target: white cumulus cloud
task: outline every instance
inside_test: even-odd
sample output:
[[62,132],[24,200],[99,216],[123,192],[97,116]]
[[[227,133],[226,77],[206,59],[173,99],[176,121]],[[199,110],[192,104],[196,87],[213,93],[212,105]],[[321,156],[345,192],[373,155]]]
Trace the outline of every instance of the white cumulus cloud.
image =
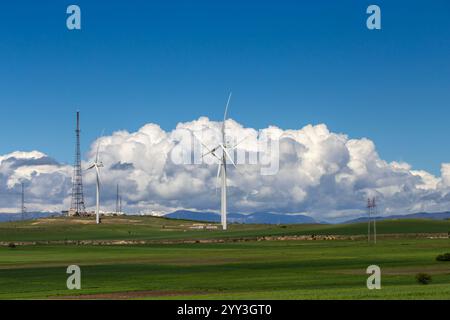
[[[413,170],[408,163],[388,162],[379,157],[374,143],[367,139],[350,139],[347,135],[330,132],[325,124],[307,126],[298,130],[284,130],[273,126],[260,130],[245,127],[232,120],[227,120],[227,139],[231,145],[240,141],[235,160],[240,160],[237,168],[229,167],[228,191],[230,211],[249,213],[266,211],[284,213],[304,213],[319,219],[353,217],[364,212],[365,199],[370,196],[377,197],[382,213],[409,213],[419,211],[441,211],[450,209],[450,164],[443,164],[440,178],[422,170]],[[197,120],[180,124],[168,133],[155,124],[147,124],[136,132],[119,131],[93,142],[83,167],[87,167],[94,159],[98,143],[100,144],[101,158],[105,166],[101,171],[102,189],[102,203],[105,209],[114,209],[116,184],[120,184],[125,209],[130,212],[168,212],[176,209],[219,210],[219,195],[216,191],[217,166],[213,157],[199,158],[200,141],[210,148],[217,146],[221,124],[202,117]],[[15,193],[20,183],[24,182],[27,187],[28,206],[36,210],[67,209],[70,204],[72,166],[62,165],[43,153],[34,152],[17,152],[0,156],[0,191],[5,195],[0,200],[1,212],[14,207]],[[266,155],[257,156],[258,144],[264,136],[279,140],[277,147],[279,160],[276,174],[263,175],[261,170],[271,164]],[[86,203],[93,208],[95,192],[95,173],[87,170],[84,175]],[[251,164],[251,157],[258,160],[258,164]],[[186,159],[191,159],[193,163],[187,164]]]

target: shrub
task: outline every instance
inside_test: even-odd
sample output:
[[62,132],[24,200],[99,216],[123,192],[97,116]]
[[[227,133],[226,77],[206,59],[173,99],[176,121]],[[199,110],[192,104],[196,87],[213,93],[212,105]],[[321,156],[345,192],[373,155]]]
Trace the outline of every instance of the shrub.
[[8,247],[12,249],[16,248],[16,245],[14,243],[10,243],[9,242]]
[[430,283],[432,280],[432,279],[431,275],[424,273],[418,273],[416,276],[416,278],[417,282],[418,282],[425,285]]
[[447,253],[439,255],[436,257],[437,262],[438,261],[450,261],[450,253]]

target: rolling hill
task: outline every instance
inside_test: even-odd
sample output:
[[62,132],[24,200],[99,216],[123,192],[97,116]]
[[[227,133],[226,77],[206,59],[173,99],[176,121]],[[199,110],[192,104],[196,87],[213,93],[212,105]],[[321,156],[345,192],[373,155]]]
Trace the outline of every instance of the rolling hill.
[[[190,241],[217,239],[228,241],[243,239],[255,239],[263,237],[304,236],[355,236],[364,237],[367,233],[367,223],[359,223],[332,225],[328,224],[283,224],[279,225],[261,224],[229,224],[229,230],[223,232],[218,225],[216,230],[204,229],[198,229],[199,222],[158,217],[146,216],[127,216],[123,217],[102,217],[102,224],[96,226],[94,217],[78,218],[57,217],[34,220],[7,222],[0,223],[0,242],[6,243],[11,242],[44,242],[89,241],[132,241],[157,242]],[[410,234],[414,237],[418,234],[447,234],[450,230],[450,221],[444,220],[416,219],[404,219],[400,220],[389,220],[377,222],[377,231],[380,236],[387,235]]]

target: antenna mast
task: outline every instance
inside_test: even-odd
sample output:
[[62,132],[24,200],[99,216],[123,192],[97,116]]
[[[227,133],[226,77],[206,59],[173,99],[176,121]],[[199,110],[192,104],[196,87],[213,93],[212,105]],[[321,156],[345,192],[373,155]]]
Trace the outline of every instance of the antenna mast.
[[69,215],[83,215],[86,211],[85,207],[83,191],[82,175],[81,162],[80,139],[80,114],[77,110],[76,117],[76,147],[75,154],[74,171],[72,185],[72,193],[71,206],[70,210]]

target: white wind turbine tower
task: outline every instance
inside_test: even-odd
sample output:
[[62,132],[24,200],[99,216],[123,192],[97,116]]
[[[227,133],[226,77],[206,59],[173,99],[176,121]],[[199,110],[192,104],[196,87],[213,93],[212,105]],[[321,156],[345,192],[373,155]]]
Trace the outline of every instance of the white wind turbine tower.
[[[239,143],[232,147],[229,146],[226,141],[226,124],[228,107],[231,99],[232,93],[230,93],[228,99],[225,109],[224,118],[222,125],[221,134],[221,143],[213,149],[210,149],[202,143],[202,145],[209,151],[201,156],[204,157],[211,154],[213,156],[219,161],[218,167],[217,178],[218,183],[220,179],[221,187],[221,222],[223,230],[227,230],[227,159],[236,169],[236,166],[231,156],[230,155],[229,151],[234,149],[241,143]],[[217,150],[222,150],[221,156],[216,154]]]
[[100,222],[100,214],[99,210],[100,202],[100,169],[104,166],[102,162],[99,159],[99,154],[100,142],[98,142],[97,147],[97,149],[95,161],[88,169],[89,170],[95,168],[96,170],[96,223],[99,224]]

